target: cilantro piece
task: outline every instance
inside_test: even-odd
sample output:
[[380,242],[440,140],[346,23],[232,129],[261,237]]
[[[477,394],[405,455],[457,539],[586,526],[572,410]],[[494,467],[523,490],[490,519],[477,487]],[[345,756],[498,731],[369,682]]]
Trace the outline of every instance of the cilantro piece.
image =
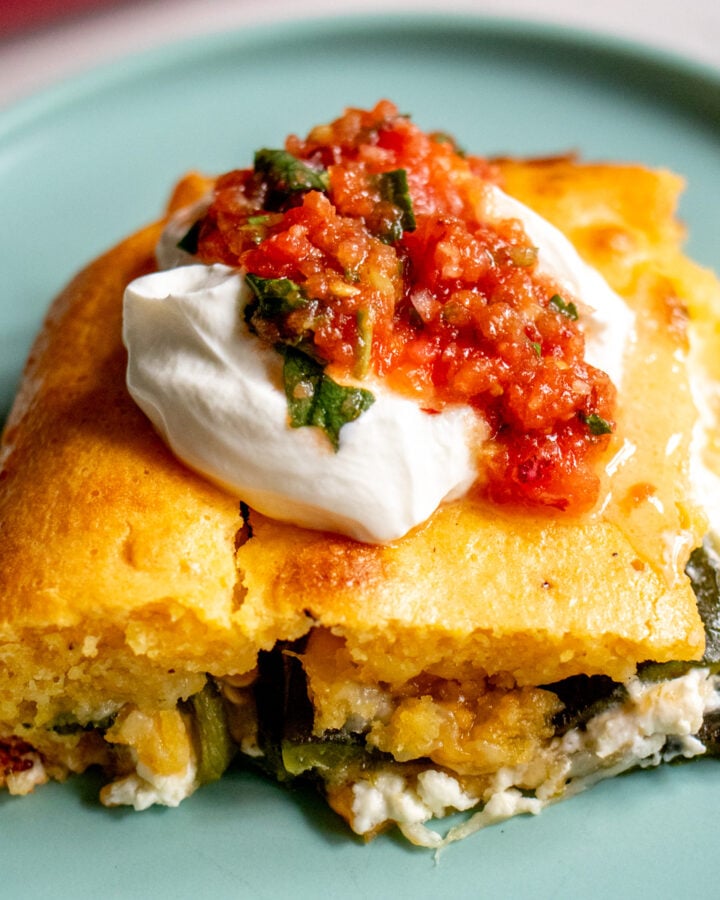
[[294,194],[315,190],[326,193],[329,183],[327,171],[314,169],[285,150],[266,149],[257,150],[254,157],[254,171],[261,177],[268,187],[272,199],[267,208],[275,208]]
[[256,302],[252,308],[252,315],[257,315],[264,319],[272,319],[308,305],[308,301],[300,286],[290,279],[286,278],[264,278],[248,273],[246,277],[246,282],[253,292]]
[[197,220],[190,228],[177,244],[177,248],[182,250],[192,255],[197,254],[200,233],[202,225],[202,220]]
[[379,175],[379,182],[380,192],[383,199],[399,209],[401,213],[399,223],[403,231],[413,231],[416,227],[416,223],[407,178],[407,173],[405,169],[398,169]]
[[[244,317],[249,329],[269,345],[287,345],[297,347],[301,346],[311,355],[315,355],[313,351],[312,316],[309,308],[311,302],[300,285],[287,278],[264,278],[248,273],[245,280],[255,297],[245,306]],[[301,310],[307,311],[304,315]]]
[[605,434],[612,433],[613,427],[607,420],[596,414],[583,415],[583,418],[589,429],[592,434],[598,436]]
[[538,358],[542,358],[542,346],[540,342],[531,341],[530,344],[535,354]]
[[282,218],[282,213],[268,213],[248,216],[244,224],[239,226],[239,230],[251,241],[256,245],[261,243],[267,237],[268,229],[279,222]]
[[578,320],[578,313],[576,305],[572,302],[566,302],[562,296],[557,293],[550,298],[549,303],[556,308],[557,311],[574,321]]
[[339,434],[342,426],[356,419],[371,406],[375,399],[372,393],[364,389],[342,386],[325,374],[323,366],[306,354],[289,347],[281,347],[284,356],[283,377],[291,427],[315,426],[321,428],[326,434],[335,450],[339,450]]
[[366,224],[369,230],[384,243],[392,244],[400,240],[405,231],[412,231],[417,227],[408,186],[406,169],[398,169],[372,177],[372,182],[380,194],[380,198],[375,204]]

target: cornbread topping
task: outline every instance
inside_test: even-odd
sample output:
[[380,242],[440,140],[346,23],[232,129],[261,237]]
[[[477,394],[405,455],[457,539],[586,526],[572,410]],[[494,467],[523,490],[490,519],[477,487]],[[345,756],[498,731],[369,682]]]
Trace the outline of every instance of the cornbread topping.
[[[278,780],[311,779],[352,829],[368,838],[394,824],[414,843],[436,848],[513,814],[530,813],[621,772],[681,757],[720,756],[720,557],[701,505],[715,498],[719,291],[718,281],[686,258],[675,210],[682,180],[669,172],[619,163],[583,163],[568,157],[487,163],[464,156],[446,136],[423,134],[387,103],[367,113],[355,110],[278,150],[258,150],[252,168],[211,180],[191,172],[174,189],[169,224],[143,228],[82,271],[58,297],[36,342],[0,447],[0,582],[3,670],[0,698],[0,782],[15,794],[96,765],[105,773],[99,800],[108,805],[172,805],[223,774],[238,753]],[[431,823],[455,810],[469,814],[443,835]]]

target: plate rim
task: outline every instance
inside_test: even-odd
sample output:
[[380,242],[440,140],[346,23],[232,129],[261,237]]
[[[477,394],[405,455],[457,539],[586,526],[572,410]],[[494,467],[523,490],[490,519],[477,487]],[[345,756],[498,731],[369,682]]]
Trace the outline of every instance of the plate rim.
[[[327,15],[294,17],[273,22],[258,23],[174,39],[97,64],[68,75],[12,102],[0,111],[0,147],[42,116],[57,113],[58,107],[69,105],[146,76],[170,70],[181,63],[189,65],[203,61],[213,53],[225,53],[251,42],[281,43],[291,41],[299,43],[324,35],[391,28],[396,31],[421,30],[428,36],[450,31],[467,36],[469,29],[486,40],[494,37],[507,41],[556,45],[584,51],[595,56],[636,64],[655,76],[672,77],[714,89],[718,96],[707,105],[720,119],[720,68],[670,49],[607,31],[528,18],[463,12],[389,11],[383,13]],[[706,105],[703,97],[697,97],[701,110]]]

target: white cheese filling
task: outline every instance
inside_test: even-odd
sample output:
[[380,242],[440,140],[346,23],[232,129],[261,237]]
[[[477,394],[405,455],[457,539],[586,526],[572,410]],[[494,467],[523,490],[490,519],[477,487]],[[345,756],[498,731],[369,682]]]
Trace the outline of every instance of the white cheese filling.
[[11,771],[4,775],[0,774],[0,785],[4,784],[10,795],[25,795],[31,793],[35,787],[46,783],[49,779],[41,755],[33,750],[23,754],[23,760],[32,764],[28,768],[17,772]]
[[[500,768],[493,777],[490,788],[479,794],[461,784],[460,780],[447,772],[430,768],[413,777],[404,775],[401,766],[389,766],[353,783],[351,827],[357,834],[370,834],[387,823],[396,823],[408,840],[419,845],[437,849],[495,823],[519,814],[539,814],[547,805],[577,793],[605,778],[613,777],[632,768],[654,766],[680,756],[690,758],[705,753],[705,746],[696,736],[705,715],[720,708],[720,678],[697,666],[678,678],[656,683],[633,678],[627,685],[628,699],[594,716],[584,728],[574,728],[555,740],[527,765]],[[136,770],[102,789],[102,802],[107,806],[128,805],[139,811],[156,804],[175,807],[197,788],[197,764],[192,760],[183,771],[164,776],[137,762]],[[457,811],[468,811],[481,806],[468,820],[451,828],[444,837],[425,824]],[[7,782],[12,793],[24,793],[46,778],[40,763],[35,771],[23,773],[25,784]],[[519,787],[533,780],[533,771],[542,771],[545,776],[532,795]]]
[[101,795],[103,804],[107,806],[133,806],[136,811],[142,811],[154,805],[176,807],[185,799],[192,794],[197,787],[197,768],[194,761],[189,763],[182,772],[165,775],[159,774],[142,763],[138,763],[135,771],[104,787]]
[[[633,768],[653,766],[677,757],[691,758],[705,753],[705,745],[695,736],[702,726],[704,716],[720,707],[720,679],[706,668],[696,667],[676,679],[655,683],[633,678],[627,685],[628,699],[594,716],[584,728],[575,728],[552,741],[549,747],[526,765],[501,768],[493,777],[491,787],[481,795],[462,787],[457,779],[443,772],[428,770],[413,779],[395,770],[381,771],[353,785],[352,827],[358,834],[369,834],[389,821],[397,824],[408,839],[419,845],[437,849],[495,823],[519,814],[536,814],[549,804],[580,792],[602,779],[612,777]],[[475,806],[483,807],[462,824],[454,826],[444,837],[424,823],[453,811],[466,811]],[[518,787],[533,780],[533,771],[543,771],[544,777],[532,796]]]
[[[385,543],[401,537],[428,518],[442,502],[462,496],[478,477],[477,450],[488,434],[482,419],[468,406],[450,407],[440,413],[426,413],[412,400],[395,394],[369,378],[361,384],[375,395],[374,404],[355,421],[342,427],[338,453],[318,428],[291,428],[281,376],[281,357],[248,331],[241,313],[250,296],[242,272],[223,266],[182,265],[193,260],[175,245],[203,205],[181,212],[170,224],[158,247],[159,262],[177,267],[136,279],[125,292],[123,337],[129,353],[127,380],[129,391],[178,458],[265,514],[309,528],[333,530],[370,543]],[[596,271],[587,266],[561,232],[523,205],[493,187],[485,200],[489,219],[519,218],[539,250],[540,268],[594,312],[585,316],[588,361],[604,370],[619,384],[622,374],[622,356],[634,323],[633,314]]]

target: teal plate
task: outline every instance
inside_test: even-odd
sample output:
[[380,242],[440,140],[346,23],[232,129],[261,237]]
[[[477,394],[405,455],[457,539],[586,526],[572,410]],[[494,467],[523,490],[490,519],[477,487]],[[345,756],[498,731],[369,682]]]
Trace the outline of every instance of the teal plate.
[[[720,75],[640,47],[569,31],[466,17],[402,17],[292,22],[174,45],[92,72],[0,113],[0,254],[3,290],[0,296],[0,418],[7,413],[27,349],[49,300],[76,268],[159,212],[175,178],[191,167],[213,172],[247,164],[254,149],[333,118],[347,105],[367,105],[388,96],[421,125],[453,132],[463,145],[481,154],[544,155],[576,151],[590,159],[630,160],[671,168],[688,178],[680,212],[690,227],[689,250],[699,261],[720,271]],[[310,790],[288,791],[240,768],[172,810],[153,809],[141,814],[99,807],[94,775],[46,786],[28,798],[0,798],[0,894],[23,897],[292,897],[541,898],[716,895],[714,828],[720,803],[720,766],[709,760],[621,777],[532,818],[519,818],[487,830],[445,851],[439,861],[387,834],[368,845],[355,838]]]

